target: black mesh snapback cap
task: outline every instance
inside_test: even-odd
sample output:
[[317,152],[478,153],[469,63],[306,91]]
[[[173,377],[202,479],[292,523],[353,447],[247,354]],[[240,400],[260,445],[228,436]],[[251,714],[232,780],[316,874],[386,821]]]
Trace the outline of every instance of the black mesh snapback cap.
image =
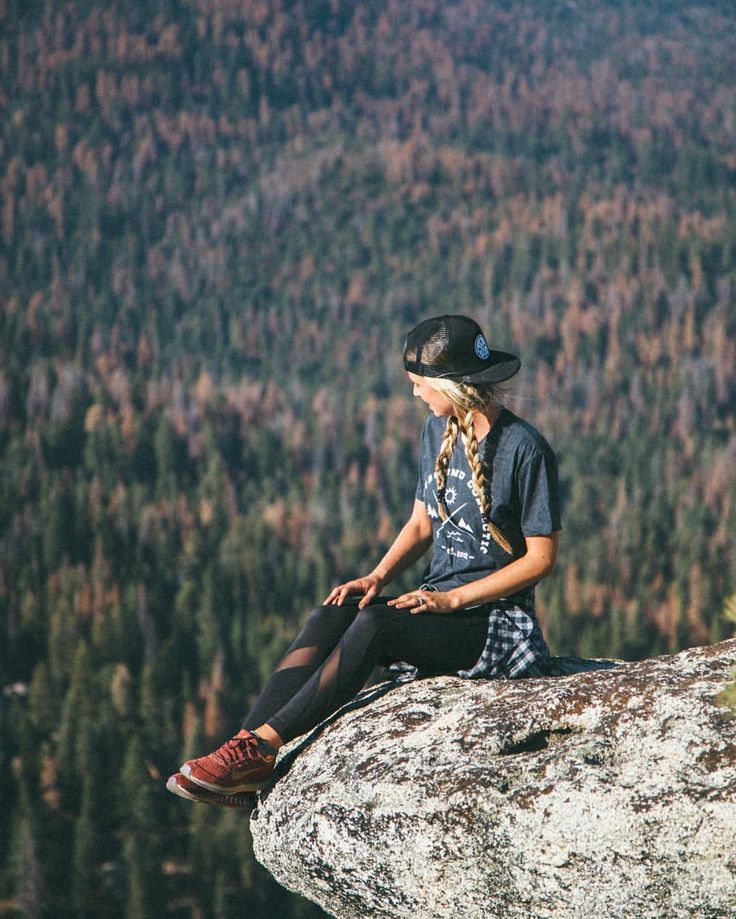
[[479,325],[471,318],[460,315],[444,315],[425,320],[409,332],[404,349],[403,362],[406,370],[420,376],[443,378],[465,383],[499,383],[512,377],[520,368],[520,359],[512,354],[490,349]]

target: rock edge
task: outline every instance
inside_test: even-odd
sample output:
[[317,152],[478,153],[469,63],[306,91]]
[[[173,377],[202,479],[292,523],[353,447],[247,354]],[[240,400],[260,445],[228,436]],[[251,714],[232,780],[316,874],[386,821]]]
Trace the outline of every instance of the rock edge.
[[736,916],[736,716],[716,701],[736,664],[736,639],[709,647],[573,676],[513,681],[469,681],[447,676],[369,690],[364,708],[353,704],[282,752],[274,784],[264,792],[251,824],[256,857],[283,885],[313,900],[335,917],[516,917],[608,919]]

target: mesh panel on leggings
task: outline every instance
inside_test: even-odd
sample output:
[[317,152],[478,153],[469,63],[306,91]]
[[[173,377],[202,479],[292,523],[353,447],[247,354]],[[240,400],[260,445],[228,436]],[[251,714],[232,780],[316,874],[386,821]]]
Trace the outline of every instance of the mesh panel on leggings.
[[[277,671],[273,673],[243,726],[252,729],[266,722],[286,741],[306,732],[352,698],[365,683],[376,664],[385,665],[402,659],[426,670],[455,672],[462,667],[472,666],[482,652],[488,632],[488,616],[484,609],[465,611],[449,616],[445,614],[413,615],[409,610],[393,607],[384,602],[376,602],[361,610],[329,606],[314,611]],[[301,652],[309,652],[314,646],[324,661],[319,667],[316,662],[297,667]],[[295,666],[286,666],[291,659]]]
[[355,616],[356,608],[331,606],[313,610],[296,638],[268,680],[258,698],[244,719],[242,727],[252,730],[268,722],[271,717],[291,700],[301,690],[327,658]]
[[[301,688],[295,696],[275,714],[269,718],[268,723],[286,742],[295,736],[304,733],[349,699],[364,681],[360,680],[357,686],[346,680],[340,669],[343,648],[339,644],[322,665]],[[349,685],[346,691],[346,681]]]
[[312,664],[321,662],[322,655],[319,648],[315,646],[305,646],[289,651],[276,667],[276,672],[291,668],[308,666]]

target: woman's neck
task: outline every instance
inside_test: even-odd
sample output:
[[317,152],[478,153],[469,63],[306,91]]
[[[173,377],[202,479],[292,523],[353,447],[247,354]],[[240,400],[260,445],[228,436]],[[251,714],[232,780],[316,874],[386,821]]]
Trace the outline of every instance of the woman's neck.
[[501,411],[501,406],[495,403],[493,403],[486,412],[479,411],[474,413],[473,423],[476,439],[479,441],[486,436],[493,426]]

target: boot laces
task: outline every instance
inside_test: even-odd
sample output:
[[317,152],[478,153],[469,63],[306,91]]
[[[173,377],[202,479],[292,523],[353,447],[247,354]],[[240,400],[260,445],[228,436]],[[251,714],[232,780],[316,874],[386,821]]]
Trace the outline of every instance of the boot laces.
[[229,767],[247,760],[258,758],[258,746],[257,739],[250,734],[243,737],[234,737],[227,741],[216,751],[212,755],[216,759],[225,767]]

